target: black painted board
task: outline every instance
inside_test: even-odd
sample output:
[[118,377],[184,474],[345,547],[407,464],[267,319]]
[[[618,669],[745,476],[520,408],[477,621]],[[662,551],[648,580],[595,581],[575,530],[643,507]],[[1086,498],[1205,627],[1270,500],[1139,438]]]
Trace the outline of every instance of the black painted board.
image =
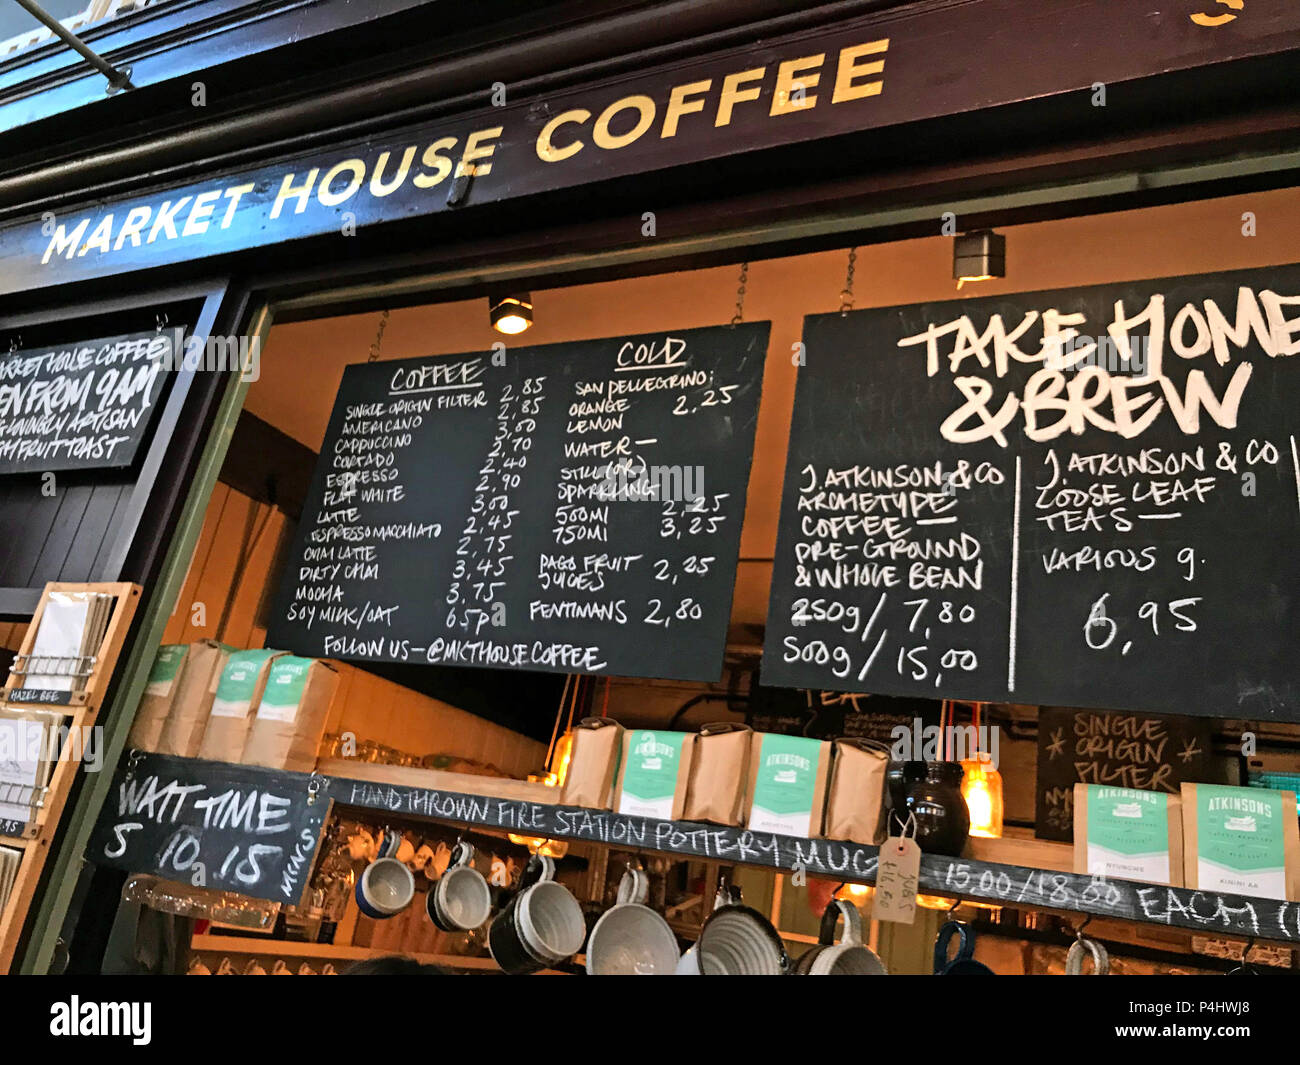
[[1040,838],[1073,841],[1073,788],[1078,782],[1177,794],[1182,782],[1218,783],[1222,775],[1215,771],[1212,728],[1210,719],[1108,712],[1082,709],[1046,707],[1039,711],[1035,797],[1035,835]]
[[[330,793],[339,804],[463,824],[489,826],[536,837],[585,840],[631,850],[647,850],[785,870],[800,870],[808,875],[842,881],[874,883],[879,848],[843,841],[801,838],[698,823],[665,821],[607,811],[510,800],[331,777]],[[922,855],[918,885],[920,892],[1013,906],[1070,912],[1300,944],[1300,903],[1229,895],[935,855]]]
[[135,873],[150,873],[170,880],[296,905],[304,895],[329,805],[327,790],[320,778],[253,767],[133,752],[118,768],[110,797],[102,809],[86,853],[89,861]]
[[766,322],[508,349],[504,351],[354,365],[346,369],[269,626],[268,645],[340,659],[715,680],[721,675],[769,327]]
[[[980,298],[808,317],[803,331],[807,363],[799,370],[763,661],[767,683],[974,700],[1143,710],[1192,715],[1300,720],[1300,670],[1293,650],[1300,639],[1300,375],[1300,265]],[[1044,339],[1068,328],[1084,339],[1066,344]]]
[[88,469],[110,469],[130,466],[148,434],[170,371],[179,367],[183,357],[181,329],[147,331],[17,350],[0,356],[0,475]]
[[[922,753],[912,749],[925,735],[924,729],[938,727],[942,703],[936,700],[823,690],[776,689],[759,686],[756,693],[751,693],[749,703],[751,710],[746,722],[757,731],[796,735],[829,740],[842,737],[871,740],[899,750],[909,759]],[[906,742],[899,748],[904,736],[900,729],[906,733]]]

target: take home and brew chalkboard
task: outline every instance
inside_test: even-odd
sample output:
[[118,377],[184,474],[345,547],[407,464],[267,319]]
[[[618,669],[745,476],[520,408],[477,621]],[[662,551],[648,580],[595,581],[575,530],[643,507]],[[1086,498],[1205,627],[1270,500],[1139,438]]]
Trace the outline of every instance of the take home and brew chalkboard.
[[132,463],[152,423],[169,370],[177,368],[182,356],[183,330],[157,330],[15,351],[0,356],[0,474],[126,467]]
[[103,806],[86,853],[91,862],[136,873],[149,873],[175,881],[290,904],[299,904],[308,886],[311,868],[330,803],[326,783],[307,774],[281,773],[260,768],[134,752],[117,771],[110,799]]
[[1039,711],[1035,800],[1035,836],[1068,842],[1073,839],[1073,790],[1076,782],[1178,794],[1181,782],[1221,782],[1223,773],[1216,771],[1211,720],[1050,707]]
[[805,319],[806,364],[799,371],[763,660],[765,681],[793,686],[1242,718],[1300,720],[1300,453],[1300,265],[821,315]]
[[267,644],[311,655],[345,659],[714,680],[721,675],[769,327],[763,322],[447,356],[353,365],[345,372],[273,612]]

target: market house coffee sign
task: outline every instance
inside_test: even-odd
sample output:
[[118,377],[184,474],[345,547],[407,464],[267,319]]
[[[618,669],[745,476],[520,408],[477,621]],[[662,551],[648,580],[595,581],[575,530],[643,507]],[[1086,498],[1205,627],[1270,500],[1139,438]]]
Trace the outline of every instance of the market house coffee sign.
[[1300,692],[1295,653],[1300,636],[1300,265],[812,316],[804,321],[807,364],[799,370],[763,660],[765,684],[891,694],[1136,710],[1230,718],[1298,719]]
[[182,355],[181,330],[152,331],[15,351],[0,356],[0,475],[130,466],[151,424],[169,370],[176,369]]
[[1188,17],[1199,5],[1170,0],[1137,16],[1116,13],[1115,5],[1062,0],[983,0],[976,4],[909,6],[849,22],[658,69],[651,73],[519,100],[507,86],[486,87],[480,112],[423,125],[136,198],[116,200],[90,209],[30,218],[0,230],[0,291],[12,291],[238,251],[301,238],[354,233],[362,226],[401,220],[743,153],[1058,95],[1091,116],[1093,87],[1285,51],[1300,35],[1300,7],[1280,0],[1254,0],[1242,32],[1198,25]]

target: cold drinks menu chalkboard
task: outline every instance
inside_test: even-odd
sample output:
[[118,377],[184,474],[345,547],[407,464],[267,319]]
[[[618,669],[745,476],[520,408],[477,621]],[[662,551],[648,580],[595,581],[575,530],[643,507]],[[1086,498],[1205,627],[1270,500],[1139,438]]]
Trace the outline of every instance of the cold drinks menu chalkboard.
[[754,323],[468,354],[352,365],[345,372],[278,598],[267,644],[313,655],[349,659],[715,680],[721,675],[769,325]]
[[1227,717],[1300,719],[1300,335],[1300,266],[812,316],[804,321],[805,364],[799,371],[763,662],[765,683],[964,699],[1125,708]]

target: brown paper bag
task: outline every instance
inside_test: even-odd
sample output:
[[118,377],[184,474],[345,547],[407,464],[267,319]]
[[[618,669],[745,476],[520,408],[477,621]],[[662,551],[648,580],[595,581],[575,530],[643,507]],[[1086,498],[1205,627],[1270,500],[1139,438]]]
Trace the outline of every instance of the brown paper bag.
[[1151,803],[1162,794],[1108,786],[1075,783],[1073,798],[1073,817],[1074,827],[1073,864],[1075,872],[1118,879],[1184,886],[1184,832],[1181,797],[1173,794],[1165,796],[1166,832],[1153,839],[1143,837],[1143,823],[1151,824]]
[[167,719],[162,729],[157,749],[160,753],[197,758],[222,671],[233,649],[210,640],[202,640],[190,645],[188,659]]
[[883,744],[859,738],[841,738],[834,741],[834,754],[827,802],[824,833],[827,838],[879,846],[886,840],[888,832],[887,773],[890,760],[889,749]]
[[753,730],[742,724],[730,722],[703,725],[695,739],[682,819],[736,826],[744,824],[748,813],[747,804]]
[[252,721],[241,760],[246,764],[306,773],[315,767],[318,751],[328,718],[331,704],[339,684],[339,674],[330,664],[319,660],[286,655],[272,661],[266,684]]
[[570,759],[561,793],[561,804],[604,809],[611,808],[614,783],[621,757],[623,728],[611,718],[592,717],[580,720],[574,728]]
[[182,685],[191,648],[188,644],[159,646],[144,692],[137,709],[128,738],[128,747],[146,751],[157,751],[164,727]]
[[[1300,902],[1300,823],[1297,818],[1296,792],[1230,786],[1182,783],[1181,790],[1184,837],[1185,887]],[[1260,866],[1256,859],[1248,869],[1236,869],[1225,859],[1224,844],[1231,850],[1237,836],[1246,847],[1265,834],[1281,836],[1277,870]],[[1206,823],[1202,825],[1202,798],[1210,805],[1216,797],[1218,809],[1208,810]],[[1203,869],[1202,862],[1215,863]]]
[[268,678],[273,660],[286,652],[262,649],[235,652],[231,654],[222,672],[198,754],[199,758],[238,763],[242,758],[249,731]]

